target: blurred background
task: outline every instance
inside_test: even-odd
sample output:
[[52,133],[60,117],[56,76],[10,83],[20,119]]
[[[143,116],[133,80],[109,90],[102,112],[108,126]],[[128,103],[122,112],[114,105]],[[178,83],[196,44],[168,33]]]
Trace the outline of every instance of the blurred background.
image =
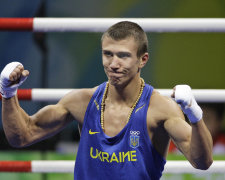
[[[101,42],[100,44],[101,33],[43,33],[21,32],[10,32],[0,31],[0,69],[2,70],[6,64],[12,61],[20,61],[30,72],[30,76],[21,88],[87,88],[96,86],[106,79],[102,66],[101,57]],[[189,84],[192,88],[207,89],[225,89],[225,33],[148,33],[150,60],[142,72],[142,76],[146,82],[157,88],[171,88],[177,84]],[[112,1],[96,0],[84,0],[80,1],[64,0],[32,0],[34,1],[25,0],[15,1],[17,0],[4,1],[0,0],[0,17],[111,17],[164,18],[225,18],[225,1],[221,0],[199,0],[179,1],[173,0],[169,1],[165,0],[158,1],[138,0],[116,0]],[[52,138],[36,144],[28,148],[16,149],[10,147],[5,137],[0,120],[0,160],[68,159],[75,159],[75,156],[79,142],[79,136],[76,122],[71,126]],[[217,127],[215,139],[219,136],[222,146],[222,150],[216,151],[214,159],[225,159],[223,145],[225,144],[224,131],[224,104],[203,104],[206,112],[211,111],[206,108],[211,108],[214,116],[209,113],[205,119],[212,116],[219,119],[219,125],[215,125],[216,121],[210,122],[208,127]],[[16,174],[0,173],[0,179],[55,179],[62,179],[61,175],[21,174]],[[31,115],[48,103],[21,101],[20,103],[27,113]],[[183,159],[172,147],[168,159]],[[178,178],[187,178],[196,179],[203,178],[200,176],[186,175]],[[176,178],[172,175],[164,178],[169,179]],[[212,175],[215,180],[218,176]],[[73,175],[67,175],[71,179]],[[219,116],[217,110],[220,109]]]

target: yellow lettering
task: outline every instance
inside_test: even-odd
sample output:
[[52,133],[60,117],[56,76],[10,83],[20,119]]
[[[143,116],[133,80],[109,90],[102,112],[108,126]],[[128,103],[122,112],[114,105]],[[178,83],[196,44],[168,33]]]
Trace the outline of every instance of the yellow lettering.
[[101,153],[102,153],[100,150],[99,152],[97,148],[96,150],[96,154],[94,157],[93,152],[93,147],[91,147],[90,152],[90,156],[94,159],[98,158],[102,161],[101,157]]
[[118,152],[118,158],[115,152],[113,152],[112,156],[111,154],[111,158],[109,154],[110,153],[99,151],[97,148],[94,155],[93,151],[93,147],[91,147],[90,150],[90,154],[91,158],[96,159],[98,158],[100,161],[105,162],[111,163],[115,161],[115,162],[120,163],[127,161],[137,161],[137,156],[136,151],[120,152]]
[[122,152],[123,160],[124,163],[125,158],[128,157],[128,161],[130,161],[130,155],[129,150],[128,152],[124,154],[124,152]]
[[[106,152],[102,152],[102,159],[103,163],[105,159],[108,163],[109,162],[108,157],[109,159],[109,154]],[[107,156],[104,156],[105,155]]]
[[[97,155],[102,162],[101,153],[103,152],[99,151],[99,153]],[[97,149],[96,148],[96,150],[97,150]]]
[[115,153],[113,153],[111,157],[110,163],[113,161],[117,161],[115,162],[119,163],[118,159]]
[[119,157],[121,163],[122,161],[121,152],[119,152]]
[[[132,161],[137,161],[136,156],[136,151],[130,151],[131,162]],[[134,153],[134,154],[133,155],[133,153]]]
[[96,156],[93,156],[93,147],[91,147],[90,152],[90,156],[94,159],[96,159],[98,155],[97,154],[98,154],[98,150],[96,149]]

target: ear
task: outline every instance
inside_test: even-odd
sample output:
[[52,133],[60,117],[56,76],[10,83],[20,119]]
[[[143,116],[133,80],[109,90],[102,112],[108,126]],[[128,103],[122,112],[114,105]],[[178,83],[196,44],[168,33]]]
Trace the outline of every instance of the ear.
[[139,67],[140,69],[144,67],[148,61],[149,57],[149,54],[147,52],[143,54],[140,58],[140,63]]

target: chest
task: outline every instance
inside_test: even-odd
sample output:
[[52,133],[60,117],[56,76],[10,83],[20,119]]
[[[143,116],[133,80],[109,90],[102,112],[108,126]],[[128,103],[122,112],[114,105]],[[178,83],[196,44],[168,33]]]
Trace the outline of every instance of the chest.
[[121,106],[109,105],[105,107],[105,110],[103,114],[104,118],[103,117],[105,133],[106,134],[111,137],[117,135],[126,125],[129,122],[131,114],[132,108],[131,108],[127,106]]

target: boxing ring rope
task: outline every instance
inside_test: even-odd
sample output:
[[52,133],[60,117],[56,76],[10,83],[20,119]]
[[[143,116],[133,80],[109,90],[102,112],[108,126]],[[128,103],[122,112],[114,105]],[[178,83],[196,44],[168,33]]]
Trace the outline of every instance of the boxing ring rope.
[[218,32],[225,32],[225,18],[37,18],[0,18],[0,31],[22,31],[45,32],[103,32],[109,27],[117,22],[127,20],[135,22],[142,26],[143,29],[147,32]]
[[[19,89],[17,94],[20,101],[21,100],[41,101],[58,101],[66,94],[73,90],[77,90],[75,89],[42,89],[34,88],[32,89]],[[220,103],[224,103],[225,101],[225,89],[192,89],[192,91],[197,101],[200,102]],[[170,97],[171,93],[172,95],[172,90],[170,89],[157,89],[162,95]],[[1,95],[0,98],[1,100]]]
[[[64,161],[62,160],[49,161],[45,160],[34,160],[32,161],[0,161],[0,172],[20,172],[45,173],[74,173],[75,161],[69,160]],[[225,173],[224,168],[225,170],[225,161],[214,161],[213,163],[208,170],[204,171],[193,168],[189,162],[187,161],[182,161],[176,160],[178,161],[167,161],[163,173],[171,173],[176,174],[191,173],[195,174],[198,173],[203,174],[220,173],[224,174]]]

